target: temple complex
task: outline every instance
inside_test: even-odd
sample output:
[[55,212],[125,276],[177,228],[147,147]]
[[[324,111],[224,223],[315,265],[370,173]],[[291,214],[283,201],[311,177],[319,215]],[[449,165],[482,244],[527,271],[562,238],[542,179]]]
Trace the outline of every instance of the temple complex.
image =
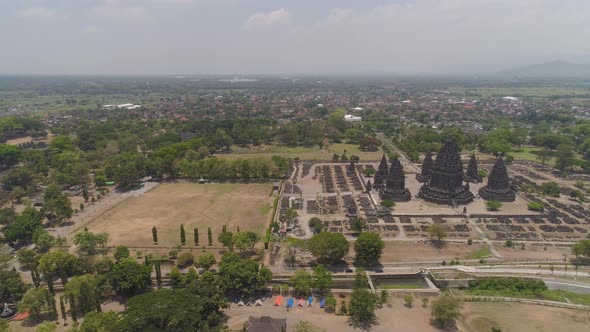
[[432,155],[430,151],[429,150],[426,154],[421,167],[421,172],[420,174],[416,174],[416,179],[420,182],[428,182],[432,168],[433,164]]
[[465,175],[465,181],[467,182],[478,183],[482,181],[482,177],[479,174],[479,170],[476,157],[475,158],[475,154],[472,154],[469,162],[467,168]]
[[405,175],[403,171],[403,167],[398,159],[393,159],[385,183],[384,187],[381,188],[380,193],[380,197],[383,199],[388,199],[397,202],[402,202],[411,200],[411,195],[409,191],[405,186]]
[[485,200],[495,200],[503,202],[511,202],[515,201],[515,192],[510,188],[506,166],[502,157],[498,157],[489,175],[487,185],[479,189],[479,195]]
[[445,144],[437,156],[431,171],[429,182],[423,185],[420,189],[418,197],[422,198],[427,201],[439,204],[456,205],[464,205],[469,203],[473,200],[474,196],[469,190],[469,184],[463,185],[463,169],[458,147],[454,140],[450,139],[445,142]]
[[378,167],[378,169],[374,176],[374,179],[373,186],[376,190],[380,190],[384,185],[388,174],[388,165],[387,160],[384,154],[383,154],[382,158]]

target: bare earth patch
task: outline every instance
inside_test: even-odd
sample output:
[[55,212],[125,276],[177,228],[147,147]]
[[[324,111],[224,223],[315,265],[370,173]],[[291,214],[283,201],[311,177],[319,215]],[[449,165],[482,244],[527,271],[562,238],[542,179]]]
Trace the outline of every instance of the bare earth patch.
[[460,325],[468,332],[491,331],[492,326],[500,329],[505,332],[569,331],[573,332],[590,330],[590,325],[588,321],[587,313],[582,311],[525,304],[511,303],[465,303],[463,313]]
[[386,262],[403,262],[426,261],[446,260],[448,264],[451,259],[465,259],[469,258],[479,249],[484,246],[475,244],[470,246],[464,243],[445,243],[440,249],[429,243],[407,242],[398,242],[386,241],[381,261]]
[[[294,307],[288,311],[285,307],[286,298],[281,307],[277,307],[273,306],[275,296],[271,299],[267,299],[261,307],[239,307],[233,303],[226,313],[229,317],[228,326],[230,330],[240,330],[249,316],[270,316],[276,318],[287,318],[287,331],[292,331],[297,322],[302,320],[311,322],[317,326],[328,331],[362,331],[361,329],[355,328],[349,324],[349,317],[325,312],[324,309],[320,309],[315,301],[313,307]],[[395,297],[390,300],[391,306],[385,305],[383,308],[376,311],[377,320],[377,324],[373,325],[370,331],[377,332],[388,332],[392,331],[407,332],[419,332],[440,331],[430,324],[430,307],[424,309],[421,305],[421,298],[415,298],[413,309],[405,307],[403,299]],[[336,298],[340,303],[340,297]]]
[[228,231],[235,232],[239,225],[241,231],[252,231],[261,233],[267,224],[272,210],[266,207],[272,205],[272,199],[269,195],[272,184],[210,184],[174,183],[172,184],[162,184],[141,196],[129,198],[119,205],[100,216],[87,227],[92,231],[107,231],[111,236],[111,245],[146,246],[152,246],[152,227],[156,226],[158,230],[158,241],[160,246],[174,246],[180,244],[179,229],[181,224],[185,225],[187,243],[192,244],[194,226],[199,228],[200,246],[207,243],[207,226],[212,228],[214,243],[217,244],[217,235],[221,232],[223,224],[227,225]]

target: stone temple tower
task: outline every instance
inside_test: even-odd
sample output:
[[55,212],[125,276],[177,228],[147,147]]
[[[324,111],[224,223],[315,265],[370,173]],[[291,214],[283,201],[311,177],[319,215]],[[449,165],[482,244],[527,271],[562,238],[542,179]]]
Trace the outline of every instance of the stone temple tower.
[[456,205],[464,205],[469,203],[473,200],[474,196],[469,190],[469,184],[463,185],[463,169],[458,147],[454,140],[450,139],[445,142],[443,147],[437,156],[432,169],[429,182],[423,185],[420,190],[418,197],[422,198],[427,201],[439,204]]

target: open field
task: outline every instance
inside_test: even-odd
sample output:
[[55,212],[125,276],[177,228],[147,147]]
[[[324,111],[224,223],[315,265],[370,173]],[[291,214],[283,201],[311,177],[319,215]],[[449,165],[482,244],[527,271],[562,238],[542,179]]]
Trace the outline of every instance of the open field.
[[[292,331],[298,321],[308,321],[327,331],[363,331],[359,328],[355,328],[349,324],[348,316],[338,315],[331,313],[327,313],[315,303],[312,308],[306,307],[295,307],[287,311],[284,299],[282,308],[273,306],[274,298],[265,301],[261,307],[239,307],[234,304],[225,312],[229,317],[228,325],[230,330],[238,330],[242,328],[244,322],[251,316],[270,316],[276,318],[287,318],[287,331]],[[415,298],[414,305],[412,308],[405,307],[403,299],[399,297],[394,297],[390,299],[390,305],[385,305],[383,308],[376,311],[377,324],[373,325],[370,330],[374,332],[397,331],[411,332],[416,331],[424,332],[435,331],[441,331],[430,324],[430,307],[424,308],[417,303],[421,303],[421,298]],[[339,304],[342,298],[337,297]]]
[[464,243],[445,243],[442,248],[438,248],[433,245],[428,243],[408,242],[400,242],[386,241],[381,260],[383,262],[402,262],[425,261],[441,261],[446,260],[448,264],[451,259],[467,259],[473,256],[486,245],[474,244],[470,246]]
[[184,224],[186,232],[187,243],[193,243],[193,227],[199,227],[200,247],[207,244],[207,226],[212,228],[214,245],[220,246],[216,241],[224,223],[229,231],[235,231],[239,225],[241,231],[251,231],[262,233],[270,218],[272,199],[269,195],[273,184],[209,184],[175,183],[173,184],[162,184],[139,197],[131,197],[99,217],[87,227],[92,231],[107,231],[111,236],[111,245],[152,246],[152,227],[157,226],[159,246],[175,246],[180,244],[179,227]]
[[570,88],[562,87],[478,87],[474,88],[468,87],[452,87],[447,90],[453,94],[483,97],[485,98],[494,97],[513,96],[518,97],[567,97],[571,98],[580,97],[590,97],[590,92],[588,88],[580,87],[574,87]]
[[302,160],[331,160],[334,153],[341,155],[346,150],[347,156],[356,155],[360,157],[361,161],[366,161],[371,160],[375,161],[380,159],[382,154],[381,150],[374,152],[369,152],[359,151],[359,144],[350,144],[340,143],[326,146],[322,151],[318,146],[310,147],[294,147],[278,146],[264,145],[247,148],[241,148],[237,146],[232,147],[230,153],[215,154],[220,158],[239,158],[268,157],[275,155],[291,158],[299,157]]
[[459,324],[468,332],[491,331],[492,327],[500,328],[503,332],[519,331],[517,332],[548,331],[588,331],[590,327],[588,323],[588,314],[582,311],[549,307],[535,305],[512,303],[483,303],[476,302],[464,304],[463,316]]
[[[33,92],[25,91],[6,91],[0,92],[0,109],[5,108],[9,109],[12,108],[22,109],[39,112],[51,112],[68,111],[80,109],[96,109],[97,105],[112,104],[133,103],[143,105],[151,105],[157,103],[162,96],[166,96],[166,94],[156,93],[151,93],[147,96],[125,95],[89,95],[81,94],[72,96],[58,95],[39,95]],[[75,99],[77,103],[66,103],[66,99]]]

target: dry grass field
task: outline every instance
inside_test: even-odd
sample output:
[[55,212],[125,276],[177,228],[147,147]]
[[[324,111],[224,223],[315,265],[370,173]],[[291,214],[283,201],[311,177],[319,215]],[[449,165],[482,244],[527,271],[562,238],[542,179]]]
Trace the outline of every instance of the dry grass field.
[[214,246],[220,246],[217,242],[217,236],[221,231],[223,224],[227,225],[228,231],[235,232],[238,226],[244,231],[262,232],[268,223],[272,208],[272,199],[269,195],[273,184],[209,184],[175,183],[173,184],[162,184],[141,196],[129,198],[112,209],[104,213],[87,227],[92,231],[107,231],[111,236],[110,245],[145,246],[152,246],[152,227],[156,226],[158,230],[158,242],[160,246],[175,246],[180,244],[179,227],[184,224],[186,232],[187,244],[193,244],[193,227],[199,227],[200,246],[207,244],[207,227],[212,227]]
[[403,262],[426,261],[441,261],[446,260],[448,264],[451,259],[465,259],[472,258],[484,245],[474,244],[470,246],[465,243],[445,243],[443,247],[438,248],[429,243],[407,242],[400,242],[386,241],[382,256],[382,262]]
[[499,328],[505,332],[569,331],[573,332],[580,331],[590,331],[590,325],[588,318],[588,314],[583,311],[514,303],[464,303],[463,316],[460,323],[464,330],[468,332],[491,331],[492,327]]

